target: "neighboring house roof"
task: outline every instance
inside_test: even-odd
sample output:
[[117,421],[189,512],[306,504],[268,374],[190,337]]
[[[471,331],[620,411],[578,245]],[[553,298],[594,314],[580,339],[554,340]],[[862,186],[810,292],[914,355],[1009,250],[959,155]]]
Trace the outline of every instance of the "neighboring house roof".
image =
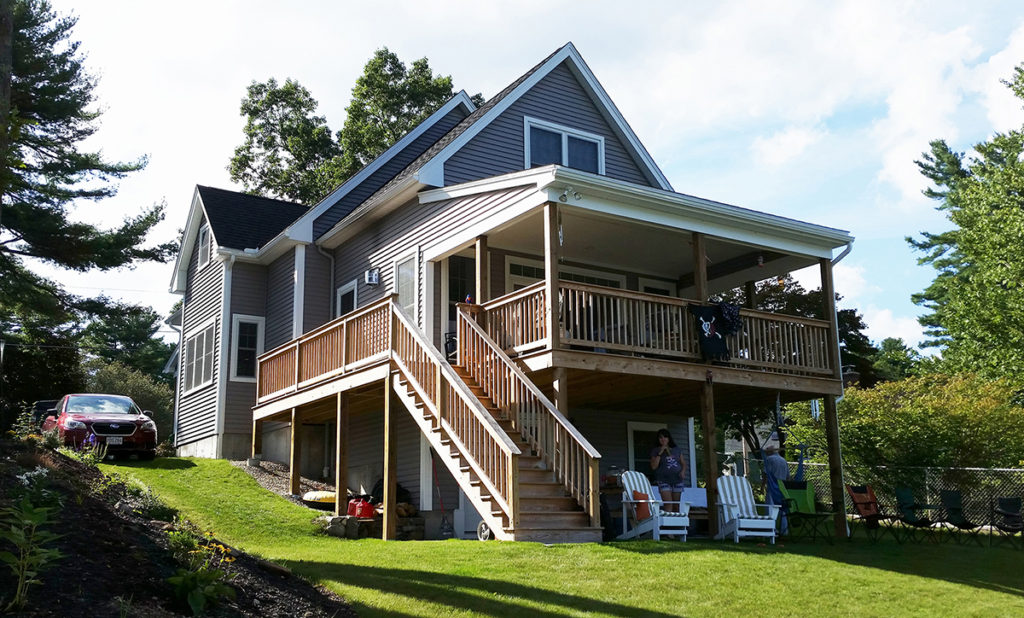
[[243,250],[249,248],[260,248],[277,235],[289,225],[309,210],[306,206],[297,203],[257,196],[205,186],[196,186],[217,246]]

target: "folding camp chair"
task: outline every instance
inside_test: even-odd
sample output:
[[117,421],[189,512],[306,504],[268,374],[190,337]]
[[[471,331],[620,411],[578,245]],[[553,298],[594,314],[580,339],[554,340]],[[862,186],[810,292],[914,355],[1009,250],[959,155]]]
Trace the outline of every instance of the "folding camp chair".
[[880,508],[876,497],[870,485],[847,485],[846,489],[851,499],[854,510],[855,520],[862,522],[866,534],[871,541],[876,542],[887,528],[896,538],[893,516],[884,514]]
[[828,531],[828,525],[833,513],[818,511],[816,507],[814,487],[806,481],[786,480],[779,480],[779,488],[782,494],[792,536],[806,536],[814,540],[819,534],[832,544],[832,536]]
[[1012,547],[1024,547],[1024,515],[1022,515],[1022,499],[1018,497],[1000,497],[992,507],[991,522],[990,546],[1007,540]]
[[[947,540],[951,538],[959,544],[969,539],[976,541],[979,545],[983,546],[980,534],[983,526],[968,519],[964,513],[962,492],[958,490],[940,490],[940,496],[942,507],[942,517],[937,523],[944,525],[939,534],[939,541]],[[945,536],[941,533],[945,531]]]
[[900,525],[899,529],[904,532],[902,539],[897,533],[897,542],[901,543],[906,540],[918,540],[917,532],[921,532],[924,540],[936,541],[934,523],[924,512],[937,509],[937,506],[919,503],[915,500],[912,489],[906,488],[896,488],[894,492],[897,504],[897,520]]

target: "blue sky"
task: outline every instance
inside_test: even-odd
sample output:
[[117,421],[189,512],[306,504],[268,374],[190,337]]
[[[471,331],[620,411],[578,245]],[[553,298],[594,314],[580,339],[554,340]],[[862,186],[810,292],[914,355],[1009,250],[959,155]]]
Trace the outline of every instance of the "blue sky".
[[[457,87],[491,96],[561,44],[572,40],[677,191],[848,230],[857,238],[853,252],[836,268],[837,290],[864,315],[872,340],[895,335],[915,344],[922,335],[910,297],[933,278],[930,269],[919,267],[903,237],[945,228],[945,220],[921,194],[926,185],[913,163],[936,137],[963,151],[995,132],[1024,126],[1022,105],[1000,83],[1024,57],[1024,5],[1019,2],[795,2],[649,3],[536,1],[492,3],[458,1],[367,3],[348,10],[333,2],[192,2],[158,3],[52,0],[57,11],[79,15],[76,31],[91,71],[100,78],[97,94],[105,112],[102,128],[89,145],[116,159],[149,155],[149,168],[122,182],[118,197],[75,210],[80,219],[112,226],[141,207],[166,199],[168,218],[154,233],[153,241],[170,239],[183,226],[195,183],[232,188],[225,166],[243,137],[238,105],[250,80],[296,78],[314,94],[331,128],[340,130],[354,81],[375,49],[386,45],[407,61],[426,56],[436,72],[451,75]],[[167,293],[171,265],[144,265],[130,271],[54,275],[72,291],[88,296],[102,292],[167,311],[177,298]],[[816,288],[816,275],[801,278]]]

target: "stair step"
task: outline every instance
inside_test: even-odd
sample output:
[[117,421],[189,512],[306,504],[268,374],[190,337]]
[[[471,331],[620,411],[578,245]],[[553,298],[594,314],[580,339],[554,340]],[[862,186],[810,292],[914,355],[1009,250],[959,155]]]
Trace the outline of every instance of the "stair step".
[[521,484],[525,482],[550,482],[554,480],[553,471],[542,469],[520,469],[518,472],[520,483]]
[[541,482],[525,482],[520,476],[519,492],[520,498],[549,497],[562,497],[566,496],[565,491],[560,483],[549,480]]
[[590,522],[589,515],[582,511],[556,511],[540,510],[532,511],[520,510],[520,527],[549,528],[582,527],[588,526]]
[[524,453],[519,455],[518,462],[518,466],[520,470],[537,469],[545,470],[546,466],[542,460],[538,455]]
[[535,511],[582,512],[581,508],[573,498],[564,495],[560,496],[526,496],[520,495],[520,507],[522,511],[530,512]]
[[551,528],[535,527],[525,527],[521,526],[514,531],[516,541],[548,543],[580,543],[601,542],[603,538],[603,528],[585,527]]

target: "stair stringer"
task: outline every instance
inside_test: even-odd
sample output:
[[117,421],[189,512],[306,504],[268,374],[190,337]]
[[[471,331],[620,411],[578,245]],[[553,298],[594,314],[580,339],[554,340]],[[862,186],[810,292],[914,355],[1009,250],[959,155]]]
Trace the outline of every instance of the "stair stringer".
[[402,384],[402,377],[400,371],[392,374],[392,384],[396,397],[410,413],[414,421],[473,506],[487,524],[495,538],[501,540],[515,540],[515,530],[510,528],[500,513],[496,514],[492,510],[490,495],[471,469],[463,470],[460,461],[460,455],[452,453],[455,443],[444,428],[443,423],[435,425],[433,416],[415,393]]

